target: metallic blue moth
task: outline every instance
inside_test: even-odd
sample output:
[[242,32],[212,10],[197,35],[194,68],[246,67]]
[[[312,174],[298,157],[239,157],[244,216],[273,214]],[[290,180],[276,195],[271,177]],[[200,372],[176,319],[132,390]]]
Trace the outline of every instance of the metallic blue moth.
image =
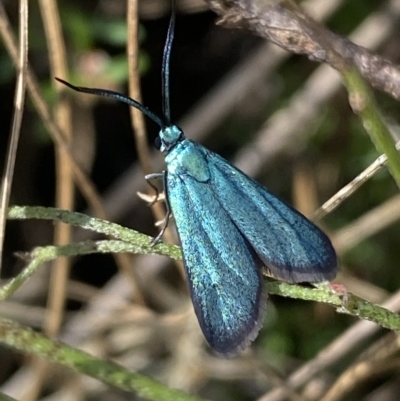
[[[337,271],[337,257],[329,239],[322,231],[297,211],[278,199],[259,184],[218,155],[185,137],[181,129],[171,123],[169,104],[169,62],[174,32],[175,15],[172,15],[164,51],[162,71],[163,85],[163,117],[158,116],[135,100],[113,91],[93,88],[76,87],[60,79],[55,78],[76,91],[113,98],[137,108],[160,126],[156,147],[165,154],[166,170],[161,174],[150,174],[146,179],[163,178],[168,214],[172,211],[180,239],[191,297],[198,320],[206,339],[215,352],[223,356],[233,356],[246,347],[257,335],[262,325],[266,310],[266,295],[263,285],[262,273],[264,267],[276,278],[292,283],[305,282],[317,282],[334,279]],[[163,229],[153,242],[157,242],[161,237],[168,222],[168,217]]]

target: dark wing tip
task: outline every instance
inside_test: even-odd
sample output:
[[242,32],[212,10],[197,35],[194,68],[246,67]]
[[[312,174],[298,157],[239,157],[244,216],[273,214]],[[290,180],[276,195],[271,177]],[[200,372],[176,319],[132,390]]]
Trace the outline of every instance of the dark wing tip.
[[305,282],[314,283],[333,280],[337,275],[339,268],[338,258],[333,248],[330,253],[322,260],[312,264],[293,267],[285,265],[286,266],[272,265],[270,264],[266,265],[264,269],[274,278],[290,283],[298,283]]

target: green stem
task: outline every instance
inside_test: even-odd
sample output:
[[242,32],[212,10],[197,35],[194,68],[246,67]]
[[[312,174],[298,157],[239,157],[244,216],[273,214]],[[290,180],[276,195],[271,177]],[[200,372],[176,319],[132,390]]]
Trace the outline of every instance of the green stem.
[[394,139],[387,127],[384,123],[371,91],[357,70],[353,68],[349,68],[343,72],[344,82],[349,94],[349,102],[355,113],[359,115],[365,128],[368,133],[378,152],[386,155],[388,168],[400,189],[400,156],[396,148]]
[[278,282],[267,282],[268,293],[296,299],[321,302],[336,307],[337,312],[350,315],[374,322],[383,327],[391,330],[400,331],[400,315],[377,305],[360,298],[355,295],[344,290],[340,291],[333,290],[329,285],[319,284],[317,288],[312,288]]
[[88,216],[81,213],[68,211],[49,207],[31,206],[13,206],[9,208],[8,215],[8,220],[18,220],[35,219],[59,221],[99,233],[104,234],[129,243],[136,244],[138,251],[137,253],[166,255],[177,260],[182,260],[181,252],[179,247],[172,245],[165,244],[161,242],[151,247],[152,237],[147,236],[136,231],[111,222]]
[[[130,243],[118,240],[102,240],[98,241],[88,241],[60,246],[54,246],[38,247],[29,253],[19,254],[23,259],[28,260],[28,263],[21,273],[0,288],[0,302],[11,295],[44,264],[59,257],[67,257],[97,253],[124,253],[147,254],[157,254],[170,256],[176,252],[174,246],[163,244],[151,247],[147,241],[144,245],[141,241]],[[179,259],[178,254],[175,254],[176,258]],[[138,236],[148,237],[138,234]]]
[[174,245],[169,245],[161,242],[152,246],[151,243],[152,238],[130,229],[111,222],[91,217],[81,213],[62,210],[54,208],[23,206],[14,206],[9,208],[8,215],[9,220],[38,219],[59,221],[79,227],[90,230],[116,238],[121,241],[114,240],[102,241],[89,241],[61,246],[51,246],[35,248],[32,252],[19,255],[30,262],[23,271],[0,289],[0,301],[5,299],[13,293],[46,262],[53,260],[61,256],[70,256],[83,255],[93,253],[110,253],[125,252],[139,254],[155,254],[168,256],[177,260],[181,260],[182,256],[180,248]]
[[0,318],[0,342],[8,346],[18,350],[40,356],[51,362],[56,363],[69,368],[80,373],[93,377],[103,382],[129,392],[134,392],[138,397],[142,397],[149,400],[160,401],[202,401],[202,399],[189,395],[179,390],[169,388],[165,385],[155,380],[128,370],[112,362],[99,359],[79,350],[62,343],[50,339],[41,334],[7,319]]

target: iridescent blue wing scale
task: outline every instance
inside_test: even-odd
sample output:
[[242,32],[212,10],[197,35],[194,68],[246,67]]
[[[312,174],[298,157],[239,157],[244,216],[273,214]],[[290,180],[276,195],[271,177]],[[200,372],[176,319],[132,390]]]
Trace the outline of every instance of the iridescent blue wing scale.
[[337,271],[337,258],[334,250],[327,236],[318,228],[297,211],[273,195],[255,181],[234,167],[218,155],[203,148],[210,166],[212,185],[219,203],[228,214],[230,219],[241,233],[247,240],[258,256],[275,277],[290,282],[317,282],[334,278]]
[[[166,179],[168,201],[173,212],[182,247],[190,291],[195,311],[206,339],[217,352],[225,356],[234,355],[247,346],[256,336],[262,324],[265,312],[266,304],[263,294],[261,262],[252,250],[247,241],[241,234],[217,198],[211,181],[197,179],[185,171],[185,166],[180,165],[178,169],[168,169]],[[193,143],[186,155],[191,159],[189,169],[196,168],[195,163],[204,157],[203,148]],[[185,150],[180,149],[179,158],[185,165]],[[205,165],[199,168],[209,170]]]

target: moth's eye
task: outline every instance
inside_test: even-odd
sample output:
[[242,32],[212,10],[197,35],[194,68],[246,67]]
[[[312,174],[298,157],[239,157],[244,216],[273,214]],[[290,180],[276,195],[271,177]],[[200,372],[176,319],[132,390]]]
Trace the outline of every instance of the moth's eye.
[[155,139],[154,144],[157,150],[160,150],[161,146],[162,145],[161,140],[159,136],[158,135]]

